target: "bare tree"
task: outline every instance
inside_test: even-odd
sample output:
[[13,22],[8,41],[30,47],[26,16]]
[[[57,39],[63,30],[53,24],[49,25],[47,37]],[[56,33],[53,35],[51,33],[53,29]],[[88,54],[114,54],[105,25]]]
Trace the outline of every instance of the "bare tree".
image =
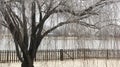
[[[92,24],[86,22],[84,19],[89,18],[89,17],[99,15],[99,12],[104,6],[112,4],[118,2],[119,0],[118,1],[114,0],[77,0],[10,0],[4,1],[1,0],[1,4],[0,11],[2,15],[3,20],[2,25],[3,25],[8,28],[13,37],[16,48],[17,55],[19,59],[22,63],[21,67],[33,67],[34,59],[36,55],[37,50],[43,38],[47,35],[52,31],[61,26],[72,23],[76,23],[84,26],[96,29],[100,29],[99,28]],[[44,30],[44,24],[45,26],[46,22],[48,23],[53,23],[49,21],[52,19],[55,20],[57,19],[51,17],[55,15],[57,15],[58,18],[63,17],[65,17],[66,18],[58,22],[56,22],[57,24],[53,26],[46,30]],[[23,54],[23,58],[21,55],[20,50]],[[31,6],[32,7],[25,7],[27,6]],[[26,3],[31,2],[28,4]],[[27,8],[30,8],[30,11],[29,9]],[[36,21],[39,20],[39,22]],[[27,10],[28,9],[28,12]]]

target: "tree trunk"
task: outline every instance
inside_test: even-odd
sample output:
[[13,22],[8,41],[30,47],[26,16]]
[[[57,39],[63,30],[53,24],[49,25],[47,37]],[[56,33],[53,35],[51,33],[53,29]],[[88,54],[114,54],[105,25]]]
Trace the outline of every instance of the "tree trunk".
[[33,59],[34,58],[30,57],[31,56],[23,52],[23,58],[24,60],[22,62],[21,67],[34,67],[33,63],[34,63]]
[[31,63],[26,60],[24,60],[21,65],[21,67],[34,67],[33,62],[32,60],[32,63]]

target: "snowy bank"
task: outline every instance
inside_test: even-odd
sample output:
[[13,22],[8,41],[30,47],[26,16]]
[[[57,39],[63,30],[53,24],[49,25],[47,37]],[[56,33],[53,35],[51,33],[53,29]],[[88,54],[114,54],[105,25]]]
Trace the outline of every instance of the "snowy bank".
[[[35,67],[119,67],[120,65],[120,60],[115,60],[107,59],[109,60],[103,59],[87,59],[83,60],[85,59],[82,59],[78,60],[73,60],[59,61],[46,61],[42,62],[44,61],[38,62],[36,62],[34,63]],[[20,67],[21,63],[0,63],[0,67]]]

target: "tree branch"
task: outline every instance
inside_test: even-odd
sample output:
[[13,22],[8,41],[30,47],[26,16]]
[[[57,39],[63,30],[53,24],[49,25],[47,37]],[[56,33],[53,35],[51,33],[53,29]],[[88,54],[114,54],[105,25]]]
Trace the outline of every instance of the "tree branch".
[[7,28],[8,28],[8,26],[4,21],[0,21],[0,25],[2,25]]
[[[80,16],[81,19],[83,19],[90,16],[91,15],[98,15],[98,13],[91,11],[95,8],[98,7],[104,5],[102,6],[106,5],[118,2],[120,2],[120,1],[114,1],[116,2],[112,1],[108,1],[108,2],[105,0],[101,0],[99,1],[95,4],[91,6],[86,9],[81,11],[80,13],[76,13],[76,12],[68,9],[60,10],[53,10],[50,12],[51,14],[56,13],[60,12],[58,13],[66,12],[71,14],[75,16]],[[73,23],[77,23],[75,22],[79,23],[84,26],[97,29],[100,29],[98,28],[94,25],[93,25],[83,22],[76,20],[78,21],[75,20],[73,21],[62,22],[50,29],[46,31],[43,35],[43,38],[45,36],[52,31],[61,26],[66,24]],[[94,9],[94,11],[95,11],[95,10]],[[88,16],[85,16],[86,15]]]
[[33,52],[31,51],[33,51],[35,47],[36,37],[36,4],[34,0],[32,3],[32,8],[31,9],[32,13],[31,14],[32,16],[31,17],[32,23],[31,28],[32,26],[31,33],[30,45],[29,50],[29,55],[30,53],[32,58],[33,55],[32,54]]
[[91,14],[98,15],[98,13],[94,11],[96,11],[97,10],[93,10],[97,8],[97,9],[101,8],[106,5],[108,5],[114,3],[120,2],[120,1],[111,1],[101,0],[99,1],[95,4],[90,6],[86,9],[83,10],[79,12],[75,12],[74,10],[66,9],[61,9],[57,10],[55,9],[51,11],[51,14],[57,13],[61,13],[66,12],[71,14],[75,16],[83,16],[87,14]]
[[27,50],[28,48],[27,49],[28,45],[28,37],[27,24],[25,12],[25,2],[26,1],[22,0],[22,13],[23,25],[23,33],[24,35],[23,36],[24,40],[23,38],[24,44],[26,47]]
[[94,25],[90,24],[87,23],[82,21],[77,20],[73,20],[71,21],[62,22],[53,27],[45,32],[42,36],[44,37],[45,36],[52,31],[61,26],[72,23],[76,23],[84,26],[96,29],[100,29]]
[[21,54],[19,50],[19,46],[16,40],[14,39],[16,50],[17,55],[20,61],[23,62],[23,57],[22,59]]

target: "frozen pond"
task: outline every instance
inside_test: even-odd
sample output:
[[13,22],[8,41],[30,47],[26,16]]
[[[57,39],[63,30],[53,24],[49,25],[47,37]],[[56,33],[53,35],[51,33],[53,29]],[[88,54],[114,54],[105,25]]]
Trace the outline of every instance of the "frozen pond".
[[[78,39],[80,38],[70,37],[65,38],[63,37],[47,37],[45,38],[44,38],[40,46],[39,45],[39,50],[54,49],[77,49],[82,48],[97,49],[120,49],[120,44],[119,46],[120,42],[120,39],[109,39],[105,40],[91,39],[82,38]],[[11,39],[5,38],[4,38],[0,40],[0,50],[15,50],[14,44]]]

